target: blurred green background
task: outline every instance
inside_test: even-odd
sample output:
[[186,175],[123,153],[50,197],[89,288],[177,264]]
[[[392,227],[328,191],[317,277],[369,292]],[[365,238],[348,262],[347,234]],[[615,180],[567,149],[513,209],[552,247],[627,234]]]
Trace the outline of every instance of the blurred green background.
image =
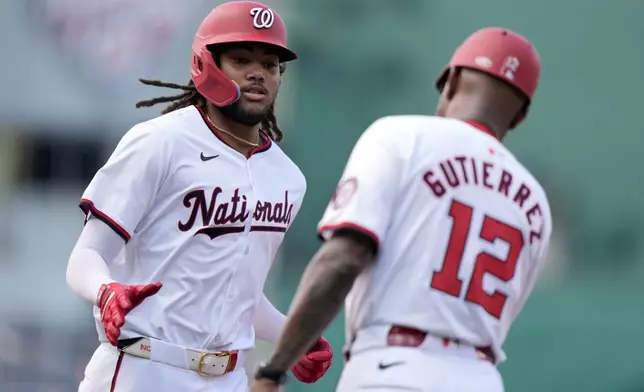
[[[639,172],[644,165],[644,131],[640,117],[641,92],[644,88],[644,3],[640,0],[616,0],[612,2],[500,0],[339,0],[313,1],[266,1],[283,15],[289,27],[290,42],[301,58],[289,66],[278,105],[278,117],[286,134],[283,146],[308,178],[308,194],[267,284],[267,293],[286,312],[305,265],[318,247],[315,229],[355,140],[374,119],[388,114],[415,113],[432,114],[438,97],[432,83],[458,44],[477,28],[496,25],[513,29],[531,39],[541,53],[544,73],[527,122],[506,139],[510,148],[539,179],[549,193],[555,222],[550,264],[511,332],[506,345],[509,360],[500,367],[509,391],[604,391],[627,392],[644,391],[644,307],[641,300],[644,296],[644,176]],[[187,82],[190,43],[198,22],[219,1],[195,1],[190,9],[177,0],[124,0],[117,10],[100,0],[78,3],[40,0],[0,1],[0,42],[4,52],[0,83],[0,264],[0,392],[51,392],[75,390],[97,341],[88,306],[73,296],[63,281],[67,258],[80,231],[82,218],[76,204],[83,189],[129,126],[158,114],[156,110],[135,111],[133,103],[161,93],[136,85],[138,76],[177,82]],[[332,391],[343,365],[339,355],[328,375],[314,386],[290,382],[287,391]],[[325,334],[339,354],[344,341],[341,316]],[[260,344],[254,360],[262,358],[271,347]]]

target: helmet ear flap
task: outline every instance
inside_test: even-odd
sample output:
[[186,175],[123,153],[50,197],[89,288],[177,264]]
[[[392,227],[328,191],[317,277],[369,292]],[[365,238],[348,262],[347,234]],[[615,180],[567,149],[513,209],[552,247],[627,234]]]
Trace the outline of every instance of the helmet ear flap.
[[193,53],[193,60],[191,70],[191,77],[198,92],[214,105],[220,107],[227,106],[234,103],[240,98],[241,94],[238,84],[229,78],[217,65],[213,55],[206,47],[202,47],[199,53]]

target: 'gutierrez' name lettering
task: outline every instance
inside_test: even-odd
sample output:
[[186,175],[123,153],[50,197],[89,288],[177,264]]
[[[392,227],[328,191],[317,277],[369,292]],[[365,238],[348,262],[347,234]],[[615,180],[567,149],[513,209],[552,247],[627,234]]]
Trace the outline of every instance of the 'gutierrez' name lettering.
[[535,239],[540,239],[543,230],[542,211],[538,200],[531,200],[532,191],[529,186],[522,182],[515,181],[512,173],[505,169],[496,167],[493,163],[478,160],[473,157],[457,156],[440,162],[439,169],[427,171],[422,178],[436,197],[440,198],[447,192],[447,188],[456,188],[460,186],[470,185],[481,186],[504,196],[509,199],[524,211],[525,217],[532,228],[529,239],[531,244]]
[[[203,227],[228,225],[243,222],[249,217],[249,213],[247,205],[247,196],[239,194],[239,189],[235,189],[232,196],[229,201],[218,203],[217,199],[223,192],[222,188],[217,187],[213,190],[209,203],[203,189],[192,191],[186,194],[183,200],[183,205],[191,210],[189,218],[185,223],[180,221],[178,223],[179,230],[184,231],[188,231],[193,228],[200,213]],[[265,222],[278,224],[286,226],[290,224],[292,216],[293,204],[289,204],[288,195],[288,191],[284,191],[284,202],[273,203],[266,201],[257,201],[253,215],[254,222]]]

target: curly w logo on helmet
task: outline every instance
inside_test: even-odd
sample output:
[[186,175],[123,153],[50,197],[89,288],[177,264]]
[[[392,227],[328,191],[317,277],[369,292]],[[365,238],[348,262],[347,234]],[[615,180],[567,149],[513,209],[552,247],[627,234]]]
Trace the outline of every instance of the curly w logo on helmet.
[[265,28],[269,28],[273,25],[274,19],[274,14],[272,10],[268,8],[255,7],[250,10],[250,13],[253,18],[253,24],[255,28],[260,29]]

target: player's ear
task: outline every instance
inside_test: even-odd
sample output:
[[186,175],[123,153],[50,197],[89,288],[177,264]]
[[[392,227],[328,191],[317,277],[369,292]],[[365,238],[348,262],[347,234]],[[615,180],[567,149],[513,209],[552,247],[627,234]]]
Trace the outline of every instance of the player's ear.
[[517,112],[517,113],[511,122],[509,128],[511,130],[515,128],[524,121],[527,116],[529,107],[527,103],[521,110]]
[[461,72],[460,68],[455,67],[449,71],[446,80],[445,84],[444,89],[445,96],[447,100],[451,100],[455,96],[458,89],[460,78]]

